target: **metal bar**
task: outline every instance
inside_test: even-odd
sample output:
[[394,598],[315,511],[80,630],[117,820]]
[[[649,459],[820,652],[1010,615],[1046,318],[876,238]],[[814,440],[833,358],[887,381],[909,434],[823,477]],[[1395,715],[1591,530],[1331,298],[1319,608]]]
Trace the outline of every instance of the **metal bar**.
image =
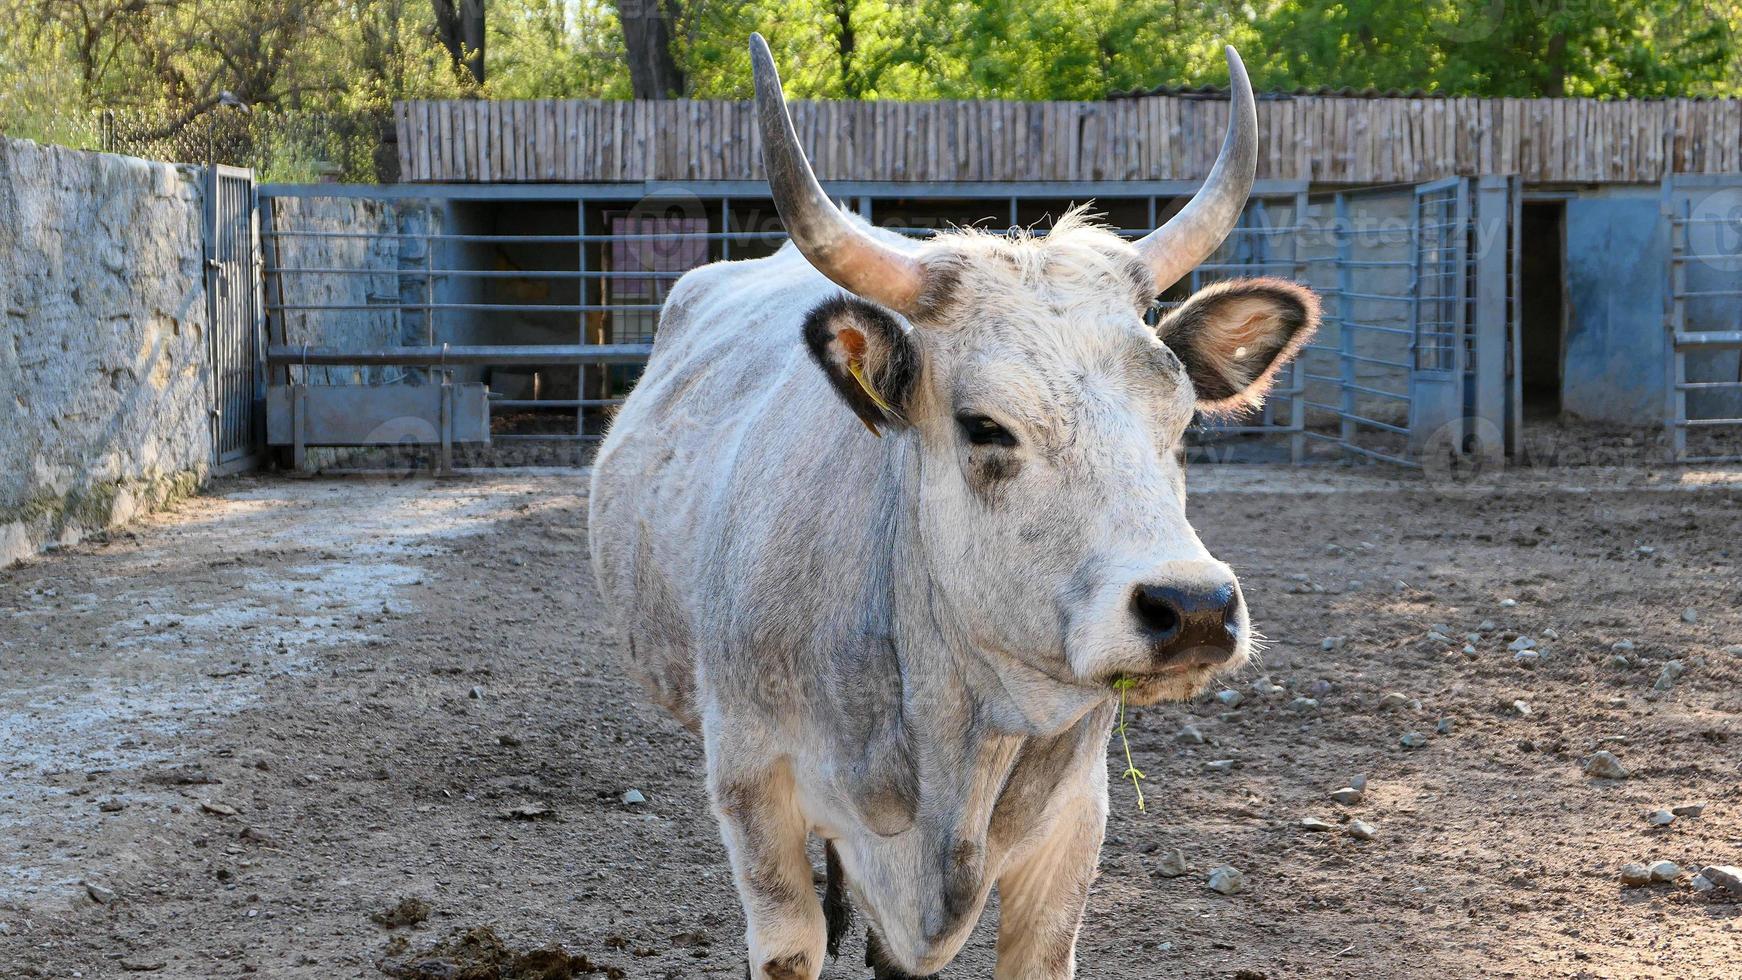
[[[261,192],[268,197],[378,198],[383,199],[430,198],[453,200],[515,200],[557,202],[582,199],[633,202],[664,196],[676,198],[727,196],[765,200],[770,194],[765,180],[655,180],[638,181],[545,183],[408,183],[381,185],[311,184],[261,184]],[[998,200],[1010,197],[1067,197],[1109,199],[1139,199],[1153,195],[1165,197],[1188,197],[1201,188],[1203,180],[1175,180],[1119,181],[822,181],[824,191],[832,197],[980,198]],[[1307,189],[1307,181],[1264,178],[1254,183],[1252,197],[1287,197]]]
[[1308,373],[1306,376],[1314,380],[1345,385],[1348,389],[1359,393],[1401,401],[1406,403],[1410,401],[1410,396],[1405,393],[1392,392],[1361,385],[1333,376]]
[[[589,302],[589,284],[587,275],[589,271],[588,251],[586,242],[578,242],[577,247],[577,270],[581,276],[577,284],[578,290],[577,298],[582,306]],[[587,201],[576,201],[576,228],[579,235],[587,235]],[[579,316],[577,327],[576,342],[582,345],[589,344],[587,314],[583,312]],[[581,397],[576,401],[585,401],[588,372],[587,366],[577,366],[577,392]],[[586,434],[586,413],[584,405],[577,405],[575,413],[575,434]],[[601,367],[597,373],[601,376],[599,389],[603,392],[608,383],[609,369]]]
[[1345,412],[1339,406],[1313,401],[1307,401],[1309,406],[1335,413],[1346,423],[1351,423],[1371,426],[1406,436],[1410,433],[1408,428],[1376,420],[1351,412]]
[[1477,183],[1473,221],[1476,248],[1474,278],[1474,315],[1470,333],[1474,347],[1473,364],[1466,365],[1474,374],[1473,404],[1466,414],[1484,424],[1475,427],[1466,421],[1466,438],[1472,436],[1481,443],[1471,450],[1492,464],[1504,461],[1507,389],[1509,249],[1509,226],[1512,212],[1510,179],[1503,177],[1482,177]]
[[1742,346],[1742,331],[1688,332],[1678,329],[1673,335],[1674,344],[1679,347],[1715,348],[1719,349]]
[[633,279],[679,279],[685,272],[595,271],[591,272],[556,270],[393,269],[325,268],[289,268],[270,268],[264,271],[275,274],[322,275],[349,275],[379,277],[449,276],[456,277],[514,279],[518,278],[595,279],[628,278]]
[[[1409,468],[1419,469],[1422,465],[1417,461],[1399,456],[1394,456],[1351,444],[1341,446],[1352,453],[1379,461]],[[1337,442],[1335,438],[1316,433],[1308,432],[1307,437],[1328,441]]]
[[1742,426],[1742,418],[1728,418],[1708,419],[1703,418],[1699,419],[1680,419],[1677,424],[1684,427],[1721,427]]
[[[746,240],[788,238],[785,231],[706,233],[700,232],[586,235],[533,235],[452,233],[429,236],[434,240],[443,241],[522,244],[575,244],[581,242],[648,241],[663,242],[689,240],[711,241],[729,239]],[[398,240],[424,237],[407,233],[380,232],[307,231],[291,230],[272,232],[278,238]]]
[[1393,327],[1388,327],[1358,322],[1350,322],[1348,325],[1350,329],[1382,333],[1387,333],[1402,336],[1412,336],[1413,332],[1407,328]]
[[1405,362],[1400,362],[1363,355],[1352,355],[1348,357],[1356,362],[1409,371],[1415,369],[1412,364]]
[[491,442],[542,442],[565,443],[584,443],[601,441],[604,437],[600,435],[576,433],[556,433],[540,434],[492,433]]
[[652,344],[610,344],[606,345],[563,345],[387,347],[364,351],[349,351],[328,347],[274,346],[267,351],[267,362],[277,364],[437,366],[444,365],[544,365],[634,363],[645,361],[651,354]]
[[[1352,448],[1358,432],[1349,418],[1355,407],[1352,386],[1357,380],[1355,335],[1351,331],[1346,306],[1342,301],[1353,290],[1353,270],[1346,264],[1353,256],[1353,246],[1349,226],[1348,196],[1339,192],[1335,198],[1335,225],[1338,283],[1339,364],[1340,368],[1339,406],[1333,410],[1339,415],[1339,441],[1346,448]],[[1315,403],[1307,401],[1309,407]]]
[[1672,256],[1671,262],[1678,263],[1687,263],[1696,261],[1705,262],[1736,262],[1742,257],[1735,253],[1688,253]]
[[1676,386],[1683,390],[1697,390],[1742,388],[1742,380],[1733,382],[1685,382]]
[[[1679,423],[1686,418],[1688,400],[1686,391],[1680,387],[1687,380],[1685,352],[1678,339],[1685,332],[1686,322],[1685,304],[1680,295],[1685,285],[1687,273],[1685,266],[1672,261],[1669,266],[1665,303],[1665,326],[1671,341],[1667,367],[1668,373],[1666,421],[1670,436],[1671,462],[1682,461],[1687,453],[1687,429]],[[1682,227],[1680,237],[1676,233],[1677,207],[1690,208],[1691,204],[1686,199],[1676,203],[1674,192],[1676,182],[1673,174],[1666,174],[1663,183],[1661,212],[1672,221],[1669,236],[1672,257],[1687,251],[1691,236],[1686,227]]]
[[501,408],[563,408],[606,407],[623,404],[625,398],[536,399],[512,399],[491,397],[489,401],[492,409]]
[[1353,291],[1338,290],[1338,295],[1352,299],[1372,301],[1384,301],[1402,303],[1414,303],[1414,297],[1388,294],[1378,294]]
[[1286,434],[1291,435],[1298,434],[1304,429],[1298,429],[1292,426],[1276,425],[1240,425],[1220,426],[1214,425],[1204,427],[1205,432],[1217,435],[1279,435]]
[[662,304],[532,304],[484,303],[400,303],[396,304],[274,304],[269,308],[287,311],[355,311],[388,312],[407,309],[516,311],[529,313],[548,312],[578,312],[655,311],[662,309]]

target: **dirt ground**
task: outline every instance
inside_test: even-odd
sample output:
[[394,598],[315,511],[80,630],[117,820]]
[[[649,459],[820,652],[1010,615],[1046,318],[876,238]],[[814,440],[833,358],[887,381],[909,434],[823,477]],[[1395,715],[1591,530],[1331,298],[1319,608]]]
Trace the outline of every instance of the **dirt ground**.
[[[517,473],[450,479],[235,480],[129,531],[0,573],[0,977],[370,978],[452,976],[416,958],[457,931],[488,926],[512,954],[563,945],[562,969],[640,978],[741,977],[741,917],[702,788],[699,745],[622,679],[586,563],[584,479],[575,473]],[[1083,978],[1734,978],[1742,975],[1742,903],[1675,882],[1625,889],[1616,876],[1624,862],[1742,863],[1742,473],[1551,470],[1477,491],[1330,468],[1194,467],[1192,516],[1212,549],[1240,570],[1256,621],[1274,642],[1264,664],[1229,681],[1245,698],[1141,710],[1131,740],[1151,804],[1138,813],[1129,784],[1114,783],[1109,832],[1078,953]],[[991,911],[971,946],[944,977],[989,976]],[[1600,748],[1617,754],[1632,778],[1594,780],[1581,767]],[[1206,888],[1207,872],[1226,863],[1245,873],[1246,891],[1229,896]],[[1703,814],[1653,828],[1648,810],[1703,802]],[[857,938],[825,976],[865,978]],[[1369,781],[1361,803],[1339,806],[1328,795],[1360,775]],[[1518,665],[1506,631],[1533,638],[1540,660]],[[1191,870],[1166,878],[1164,857],[1178,847]],[[1686,670],[1662,691],[1653,687],[1672,658]],[[1352,817],[1377,828],[1369,843],[1347,833]],[[472,932],[466,948],[492,950],[490,934]],[[1191,723],[1208,741],[1177,738]]]

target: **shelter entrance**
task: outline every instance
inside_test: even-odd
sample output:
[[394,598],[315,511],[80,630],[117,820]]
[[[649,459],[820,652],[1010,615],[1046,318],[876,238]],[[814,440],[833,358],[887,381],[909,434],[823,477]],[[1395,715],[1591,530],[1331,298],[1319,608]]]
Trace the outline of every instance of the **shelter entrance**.
[[1520,250],[1520,301],[1521,305],[1519,366],[1523,414],[1527,421],[1554,419],[1561,414],[1565,348],[1565,232],[1566,206],[1563,200],[1534,200],[1524,202],[1521,209]]

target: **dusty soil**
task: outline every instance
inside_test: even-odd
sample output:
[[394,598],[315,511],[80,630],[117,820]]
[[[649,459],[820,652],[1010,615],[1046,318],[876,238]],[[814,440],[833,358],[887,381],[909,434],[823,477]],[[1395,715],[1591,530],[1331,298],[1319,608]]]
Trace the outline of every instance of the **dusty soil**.
[[[0,574],[0,976],[366,978],[443,975],[442,955],[482,955],[481,975],[546,975],[554,962],[594,976],[741,978],[740,915],[701,787],[699,746],[620,678],[586,564],[584,480],[573,473],[431,480],[237,480],[139,527]],[[1255,617],[1274,642],[1262,672],[1286,691],[1254,694],[1255,669],[1231,681],[1245,701],[1148,708],[1133,721],[1133,751],[1149,778],[1147,812],[1116,782],[1107,844],[1080,946],[1080,975],[1093,978],[1738,977],[1742,904],[1674,883],[1623,889],[1616,874],[1625,861],[1742,864],[1742,559],[1742,480],[1736,472],[1542,471],[1492,488],[1462,489],[1325,468],[1197,467],[1193,516],[1209,544],[1242,572]],[[987,924],[946,978],[990,975]],[[1599,747],[1618,754],[1632,778],[1592,780],[1581,765]],[[1206,873],[1224,863],[1243,871],[1248,890],[1227,897],[1205,888]],[[1646,811],[1696,801],[1704,814],[1653,829]],[[1345,808],[1327,797],[1359,774],[1370,780],[1364,802]],[[1515,665],[1506,630],[1536,639],[1540,663]],[[857,939],[826,976],[864,977]],[[1670,658],[1687,668],[1666,692],[1652,687]],[[1192,870],[1164,878],[1161,859],[1177,847]],[[1345,833],[1350,817],[1378,828],[1371,843]],[[1201,746],[1175,738],[1188,722],[1209,739]],[[1625,666],[1608,665],[1622,640],[1635,644]],[[1388,691],[1421,703],[1380,710]],[[1334,824],[1328,833],[1301,829],[1305,816]],[[1429,738],[1415,751],[1399,743],[1412,730]],[[1460,648],[1489,619],[1470,656]]]

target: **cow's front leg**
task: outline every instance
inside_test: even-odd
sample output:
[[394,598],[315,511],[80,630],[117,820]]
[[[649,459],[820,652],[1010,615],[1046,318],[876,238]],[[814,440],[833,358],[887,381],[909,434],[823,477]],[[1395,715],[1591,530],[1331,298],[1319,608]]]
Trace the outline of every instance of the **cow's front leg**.
[[825,920],[813,886],[812,870],[806,853],[807,823],[798,809],[789,761],[783,758],[756,767],[714,763],[722,755],[711,754],[710,791],[746,916],[750,980],[816,980],[821,972],[825,943]]
[[1001,906],[995,980],[1065,980],[1074,976],[1077,937],[1103,837],[1107,808],[1105,770],[1071,800],[1046,838],[1000,876],[997,883]]

